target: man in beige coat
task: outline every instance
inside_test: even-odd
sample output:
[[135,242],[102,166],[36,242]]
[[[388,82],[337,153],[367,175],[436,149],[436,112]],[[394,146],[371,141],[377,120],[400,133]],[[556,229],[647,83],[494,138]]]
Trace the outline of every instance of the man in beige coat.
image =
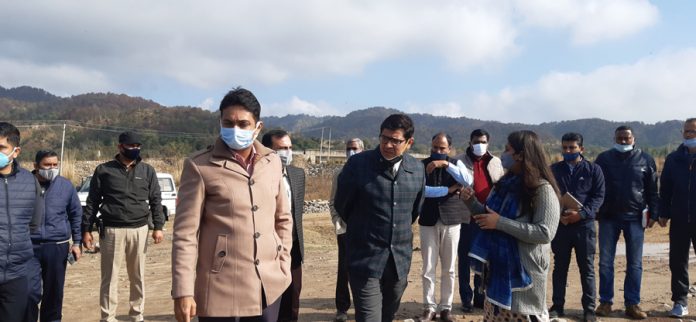
[[290,251],[292,244],[292,219],[282,177],[281,161],[278,155],[255,140],[262,127],[260,120],[260,104],[250,91],[238,88],[229,92],[221,102],[221,133],[215,144],[206,150],[195,153],[184,162],[179,193],[179,203],[174,224],[172,258],[172,293],[177,321],[189,321],[196,314],[200,321],[272,321],[277,320],[280,296],[290,284]]

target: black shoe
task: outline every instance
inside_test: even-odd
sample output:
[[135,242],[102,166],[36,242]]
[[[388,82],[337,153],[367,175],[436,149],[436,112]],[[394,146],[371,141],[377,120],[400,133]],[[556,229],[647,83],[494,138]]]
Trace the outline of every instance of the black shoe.
[[552,305],[552,306],[549,310],[549,317],[551,318],[555,318],[562,317],[566,314],[564,314],[564,310],[562,307],[554,305]]
[[595,322],[598,320],[594,311],[585,311],[583,315],[583,322]]
[[470,304],[462,304],[462,311],[465,313],[472,313],[473,311],[473,306]]
[[474,308],[483,309],[484,305],[484,301],[482,300],[479,301],[475,300],[474,299],[473,306]]

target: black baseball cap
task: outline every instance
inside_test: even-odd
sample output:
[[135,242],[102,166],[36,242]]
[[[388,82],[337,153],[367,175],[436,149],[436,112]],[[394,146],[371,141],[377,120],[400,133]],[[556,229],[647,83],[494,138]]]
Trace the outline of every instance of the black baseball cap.
[[119,135],[119,144],[137,144],[141,145],[142,144],[138,135],[132,132],[126,131],[128,132],[124,132]]

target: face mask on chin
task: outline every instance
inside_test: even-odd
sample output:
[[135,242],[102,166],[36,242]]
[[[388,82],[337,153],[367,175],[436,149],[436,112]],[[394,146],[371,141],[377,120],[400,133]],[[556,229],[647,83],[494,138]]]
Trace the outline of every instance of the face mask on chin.
[[626,145],[618,144],[618,143],[614,145],[614,149],[621,153],[629,152],[633,150],[634,146],[632,145]]
[[696,138],[693,138],[689,139],[685,139],[683,143],[687,148],[696,148]]

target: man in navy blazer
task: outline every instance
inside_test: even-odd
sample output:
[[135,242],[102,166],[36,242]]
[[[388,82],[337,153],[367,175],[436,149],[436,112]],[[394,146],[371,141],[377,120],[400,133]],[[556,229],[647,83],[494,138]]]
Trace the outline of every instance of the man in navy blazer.
[[402,295],[407,285],[407,278],[411,263],[413,235],[411,226],[418,216],[423,200],[425,181],[423,164],[405,152],[413,143],[414,126],[411,118],[404,114],[393,114],[386,118],[380,126],[379,147],[373,150],[365,151],[350,158],[339,175],[334,203],[335,208],[347,225],[348,262],[351,287],[355,304],[356,321],[391,321],[399,307]]

